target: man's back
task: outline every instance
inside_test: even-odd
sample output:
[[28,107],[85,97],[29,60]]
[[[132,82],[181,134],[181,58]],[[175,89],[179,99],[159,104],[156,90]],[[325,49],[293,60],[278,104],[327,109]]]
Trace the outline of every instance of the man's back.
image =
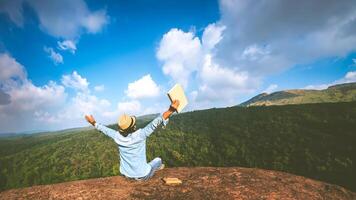
[[138,178],[146,176],[151,170],[151,165],[147,164],[146,153],[146,138],[151,135],[156,128],[163,123],[165,126],[168,122],[168,120],[163,120],[162,116],[158,116],[151,122],[145,127],[134,132],[130,134],[125,137],[118,132],[114,130],[97,123],[95,127],[102,132],[110,137],[115,141],[118,146],[119,150],[120,164],[120,173],[128,177],[133,178]]
[[140,133],[143,129],[140,129],[135,132],[131,134],[129,134],[126,138],[130,139],[131,140],[127,143],[123,144],[118,144],[119,149],[120,161],[120,173],[128,177],[135,178],[143,177],[149,173],[150,169],[151,168],[149,164],[147,164],[146,155],[146,138],[144,138],[140,137]]

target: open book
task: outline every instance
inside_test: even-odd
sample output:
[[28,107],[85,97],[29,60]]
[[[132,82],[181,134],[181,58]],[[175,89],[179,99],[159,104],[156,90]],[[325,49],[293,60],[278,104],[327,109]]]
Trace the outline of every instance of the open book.
[[181,85],[180,84],[176,84],[167,94],[171,102],[173,102],[173,100],[179,100],[179,107],[178,105],[177,111],[178,113],[182,111],[186,106],[188,103],[188,101],[185,94],[183,89]]

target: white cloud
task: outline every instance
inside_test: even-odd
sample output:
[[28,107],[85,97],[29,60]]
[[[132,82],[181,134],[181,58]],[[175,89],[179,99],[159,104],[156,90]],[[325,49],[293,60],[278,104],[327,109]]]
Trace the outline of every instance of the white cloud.
[[88,88],[89,84],[88,80],[75,71],[71,74],[62,76],[62,84],[66,87],[75,89],[75,93],[69,100],[62,104],[61,108],[54,110],[38,109],[35,113],[35,120],[49,124],[51,124],[55,127],[66,128],[76,126],[83,126],[88,125],[84,119],[84,115],[89,114],[93,114],[100,122],[107,123],[109,122],[112,123],[114,119],[114,115],[117,114],[116,109],[111,109],[111,104],[109,100],[103,98],[99,98],[91,93],[90,89]]
[[258,46],[254,44],[254,45],[249,46],[244,49],[241,56],[243,60],[244,59],[250,60],[254,61],[260,59],[265,56],[269,54],[267,48],[263,48]]
[[106,14],[106,10],[100,10],[90,14],[85,18],[83,20],[83,25],[87,30],[90,33],[97,33],[101,31],[102,27],[108,23],[108,17]]
[[[158,103],[154,103],[149,105],[150,106],[145,107],[142,112],[138,113],[138,115],[144,115],[148,114],[163,113],[161,112],[168,108],[169,104],[169,101],[158,101]],[[167,100],[166,98],[165,100]]]
[[50,55],[47,57],[51,58],[51,59],[54,63],[55,65],[63,63],[63,59],[62,55],[54,51],[53,49],[54,48],[44,47],[44,51]]
[[[92,94],[89,88],[89,81],[76,71],[62,76],[61,85],[49,80],[48,84],[41,86],[35,86],[26,76],[25,68],[9,55],[4,55],[0,54],[0,70],[1,74],[0,85],[0,132],[8,131],[8,132],[39,129],[62,129],[88,125],[84,118],[84,114],[93,114],[97,121],[101,123],[112,123],[116,121],[119,114],[126,113],[134,115],[148,114],[162,109],[155,105],[143,108],[140,101],[134,99],[121,101],[116,106],[112,106],[111,102],[104,98],[100,98]],[[132,87],[128,87],[134,98],[142,98],[150,96],[153,94],[158,95],[159,91],[158,87],[153,81],[150,75],[146,75],[137,81],[133,83]],[[144,84],[143,87],[148,87],[153,92],[149,94],[136,89],[140,84]],[[67,87],[75,89],[73,94],[68,95],[65,91]],[[99,85],[93,90],[102,90],[105,86]]]
[[[117,116],[126,113],[126,114],[139,116],[140,115],[156,113],[162,111],[162,106],[158,103],[153,103],[153,101],[157,101],[160,97],[161,99],[160,92],[160,88],[153,80],[150,74],[148,74],[133,82],[128,84],[128,88],[125,91],[126,96],[124,97],[122,101],[118,102],[117,106],[117,110],[112,111],[104,113],[104,115],[109,116]],[[142,99],[144,99],[144,108],[141,102]],[[168,100],[167,96],[164,100]]]
[[11,96],[5,92],[0,89],[0,105],[6,105],[10,103],[11,101]]
[[163,64],[163,71],[165,75],[169,75],[176,82],[181,83],[185,88],[189,81],[189,77],[192,72],[198,68],[199,62],[201,62],[201,44],[199,38],[195,36],[193,32],[184,32],[178,29],[172,29],[163,36],[160,42],[157,52],[156,56]]
[[35,120],[51,124],[55,126],[59,126],[62,128],[66,128],[76,126],[83,126],[88,125],[84,119],[84,115],[89,114],[93,114],[97,120],[103,123],[112,123],[114,120],[114,118],[118,113],[116,108],[112,109],[110,101],[104,98],[100,98],[92,94],[88,87],[89,83],[86,78],[74,71],[72,74],[62,76],[62,84],[67,87],[75,89],[75,94],[67,101],[63,104],[61,108],[50,112],[46,110],[40,109],[35,113]]
[[34,9],[38,17],[40,22],[40,26],[44,31],[53,36],[62,38],[71,39],[76,38],[84,31],[91,33],[96,33],[100,31],[108,22],[108,18],[105,10],[100,10],[93,12],[89,10],[86,4],[83,0],[78,0],[74,1],[70,0],[57,0],[53,1],[39,0],[28,0],[29,5]]
[[65,102],[67,95],[63,86],[59,85],[52,81],[45,85],[41,86],[35,86],[27,77],[26,69],[8,54],[0,54],[0,90],[5,93],[10,97],[8,102],[4,105],[0,105],[0,124],[1,130],[12,131],[31,129],[36,129],[35,126],[40,124],[33,123],[33,114],[38,109],[54,109],[60,107]]
[[157,53],[157,58],[163,62],[163,72],[167,75],[171,77],[173,81],[183,83],[188,89],[188,80],[192,78],[197,80],[197,89],[193,91],[193,102],[200,103],[206,102],[206,104],[220,102],[228,102],[232,103],[236,99],[236,95],[252,91],[259,83],[259,77],[251,77],[247,71],[243,71],[231,66],[227,67],[217,64],[215,58],[215,54],[216,48],[224,37],[223,33],[226,26],[215,24],[209,24],[204,30],[201,41],[193,32],[184,32],[178,29],[172,29],[162,37]]
[[349,73],[348,71],[344,78],[336,82],[341,83],[345,83],[356,82],[356,71],[350,71]]
[[59,41],[57,42],[58,46],[59,49],[63,50],[67,50],[71,52],[73,54],[75,54],[76,49],[77,50],[75,42],[72,40],[65,40],[61,42]]
[[32,8],[37,16],[40,23],[40,28],[47,33],[55,37],[70,39],[78,38],[83,32],[94,33],[100,32],[106,24],[108,24],[109,19],[105,9],[102,9],[94,11],[90,11],[84,0],[54,0],[50,1],[44,0],[13,0],[9,1],[1,1],[0,7],[0,11],[8,14],[10,19],[18,26],[22,26],[23,22],[23,6],[26,2],[26,5]]
[[[113,123],[116,119],[120,110],[132,111],[140,113],[140,104],[135,102],[131,103],[125,102],[113,108],[109,100],[104,98],[100,98],[92,94],[89,88],[89,81],[84,77],[75,71],[71,74],[62,76],[62,85],[58,84],[54,81],[50,81],[46,84],[41,86],[34,85],[27,77],[26,69],[8,54],[0,54],[0,132],[14,132],[27,130],[50,129],[63,129],[73,127],[84,126],[88,125],[84,118],[84,114],[93,114],[99,122],[106,123]],[[66,87],[75,88],[73,96],[66,93]],[[129,108],[135,108],[136,105],[136,110]]]
[[[233,103],[238,95],[251,93],[259,88],[263,79],[269,75],[279,73],[293,66],[310,62],[330,56],[343,56],[350,52],[355,50],[356,36],[356,4],[351,0],[340,2],[330,2],[326,4],[321,0],[311,2],[307,0],[295,2],[278,0],[273,2],[261,1],[229,0],[220,0],[219,4],[221,13],[221,18],[218,22],[210,24],[205,28],[200,40],[193,31],[186,32],[173,28],[163,36],[158,47],[156,56],[162,63],[162,69],[165,75],[169,76],[173,81],[183,83],[192,99],[192,103],[210,105],[228,105]],[[348,78],[344,78],[342,82],[353,80],[353,74],[349,74]],[[276,86],[271,86],[268,91],[274,90]],[[303,9],[303,16],[298,12]],[[314,12],[318,9],[322,12]]]
[[22,27],[23,27],[22,1],[23,0],[12,0],[8,1],[0,1],[0,13],[5,13],[9,16],[10,20],[14,22],[17,26]]
[[0,83],[7,82],[11,80],[12,79],[18,79],[23,80],[25,79],[27,75],[25,70],[23,66],[20,64],[13,58],[7,54],[6,53],[4,54],[0,54]]
[[64,87],[56,84],[55,82],[51,81],[47,84],[39,87],[34,85],[29,81],[27,80],[19,87],[13,88],[7,92],[11,96],[12,106],[20,110],[29,110],[27,111],[33,110],[37,108],[47,108],[52,106],[59,105],[64,102],[66,96],[65,92]]
[[330,83],[317,85],[309,85],[304,88],[305,89],[313,89],[320,90],[328,88],[330,86],[338,84],[349,83],[356,82],[356,71],[348,71],[343,78],[336,80]]
[[141,103],[139,101],[135,100],[130,100],[132,101],[124,101],[120,102],[117,104],[118,112],[121,114],[125,113],[131,115],[137,115],[142,113],[141,107]]
[[[221,13],[221,18],[219,23],[225,26],[224,35],[216,49],[216,61],[223,66],[233,66],[237,67],[241,70],[246,70],[253,76],[265,76],[283,71],[297,64],[312,62],[318,59],[330,56],[343,56],[356,49],[355,45],[356,41],[356,19],[356,5],[353,0],[337,1],[331,1],[327,3],[321,0],[310,1],[306,0],[296,2],[279,0],[271,2],[263,1],[227,0],[222,0],[219,2]],[[299,14],[302,9],[303,14]],[[318,10],[321,12],[314,12]]]
[[88,125],[84,119],[84,115],[88,114],[92,114],[98,121],[106,123],[108,122],[112,123],[114,119],[112,115],[108,116],[107,113],[111,112],[111,104],[108,100],[99,98],[95,96],[90,94],[90,92],[85,93],[77,92],[69,101],[62,105],[62,108],[49,112],[41,108],[34,113],[36,121],[44,122],[48,125],[53,125],[62,129],[77,126],[83,126]]
[[232,101],[236,98],[236,95],[252,91],[255,85],[249,76],[247,72],[242,72],[235,69],[225,68],[220,66],[213,61],[211,55],[207,54],[205,58],[204,64],[199,74],[201,80],[199,88],[197,95],[197,100],[221,101],[222,100],[227,102]]
[[86,78],[84,78],[81,76],[75,71],[73,71],[72,74],[67,75],[63,75],[61,80],[63,85],[67,87],[69,87],[77,90],[86,91],[88,90],[88,87],[89,83]]
[[158,86],[152,79],[151,75],[149,73],[141,78],[140,79],[128,84],[128,87],[125,93],[128,97],[135,99],[148,98],[153,97],[157,97],[159,94],[160,90]]
[[100,99],[96,96],[85,93],[83,93],[79,92],[73,99],[72,97],[72,104],[70,107],[70,111],[75,110],[75,115],[77,115],[79,119],[80,118],[84,116],[84,114],[93,113],[97,113],[103,111],[105,111],[111,104],[108,100],[104,99]]
[[322,84],[318,85],[309,85],[303,88],[303,89],[316,90],[322,90],[327,88],[332,84]]
[[[56,38],[64,39],[62,42],[58,41],[58,48],[62,50],[67,50],[74,54],[77,49],[76,44],[74,40],[78,41],[81,35],[85,33],[95,34],[100,32],[109,22],[109,17],[107,14],[105,9],[101,9],[94,11],[90,10],[84,0],[54,0],[50,1],[44,0],[7,0],[3,1],[0,1],[0,14],[5,13],[10,19],[13,22],[19,27],[23,27],[24,21],[24,13],[23,8],[26,7],[31,9],[37,17],[39,22],[39,28],[44,32]],[[49,55],[49,56],[53,61],[55,65],[63,63],[63,58],[61,54],[57,52],[52,48],[45,47],[44,49]]]
[[276,84],[272,84],[268,86],[263,92],[264,93],[268,93],[269,94],[273,92],[275,92],[278,87],[278,85]]
[[221,40],[223,38],[222,35],[222,34],[226,27],[221,25],[218,25],[214,23],[213,24],[209,24],[205,29],[203,33],[202,39],[202,43],[203,43],[205,49],[210,50],[214,48]]
[[60,121],[60,119],[46,111],[40,110],[38,110],[34,112],[34,116],[36,121],[47,123],[59,123]]
[[105,86],[103,85],[98,85],[94,87],[94,90],[98,92],[103,91],[105,90]]

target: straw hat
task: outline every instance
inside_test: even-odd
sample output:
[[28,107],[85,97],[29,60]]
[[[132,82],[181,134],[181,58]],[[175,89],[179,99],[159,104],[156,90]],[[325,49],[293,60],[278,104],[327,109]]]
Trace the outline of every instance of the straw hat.
[[120,131],[123,132],[131,128],[135,125],[136,119],[134,116],[130,116],[126,114],[124,114],[120,116],[118,120],[118,126]]

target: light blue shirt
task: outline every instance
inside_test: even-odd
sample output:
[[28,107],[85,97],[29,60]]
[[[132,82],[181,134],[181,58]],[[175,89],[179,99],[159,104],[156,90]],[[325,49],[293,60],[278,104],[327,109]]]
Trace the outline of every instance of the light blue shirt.
[[128,177],[134,178],[138,178],[146,176],[151,170],[151,166],[147,163],[146,156],[146,138],[149,137],[158,126],[163,123],[164,126],[167,126],[168,120],[164,120],[162,116],[158,116],[151,122],[145,127],[134,132],[130,134],[125,137],[121,135],[118,131],[111,129],[98,123],[95,124],[95,128],[97,129],[114,140],[118,146],[119,151],[120,163],[120,173]]

